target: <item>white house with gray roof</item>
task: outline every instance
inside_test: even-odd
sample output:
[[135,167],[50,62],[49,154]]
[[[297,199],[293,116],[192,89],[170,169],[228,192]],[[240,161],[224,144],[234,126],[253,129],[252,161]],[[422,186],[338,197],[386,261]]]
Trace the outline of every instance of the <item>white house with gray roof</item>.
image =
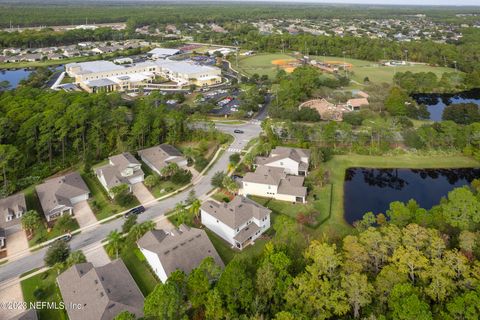
[[187,165],[187,160],[180,151],[171,145],[167,144],[163,144],[138,151],[138,154],[143,162],[151,169],[158,174],[161,175],[161,170],[170,163],[175,163],[181,168],[185,168]]
[[21,223],[21,218],[26,211],[27,211],[25,197],[23,193],[19,193],[2,199],[0,199],[0,228],[6,229]]
[[307,195],[307,188],[303,186],[305,176],[288,175],[283,167],[272,167],[264,165],[258,165],[255,172],[248,172],[242,180],[242,187],[239,191],[239,193],[246,196],[251,195],[275,199],[284,201],[305,203]]
[[129,190],[132,191],[132,186],[135,184],[144,182],[144,173],[141,168],[141,164],[130,152],[125,152],[118,155],[109,157],[109,163],[96,169],[95,171],[98,179],[103,186],[109,193],[113,197],[111,190],[114,187],[122,184],[126,184],[129,186]]
[[309,162],[310,154],[310,150],[297,148],[281,147],[277,147],[271,151],[269,157],[256,157],[254,166],[264,165],[265,166],[283,168],[287,174],[294,175],[306,176],[308,173]]
[[171,231],[161,230],[153,230],[148,232],[137,242],[138,246],[155,273],[162,282],[166,281],[171,273],[177,270],[181,270],[187,274],[199,266],[206,257],[212,257],[216,264],[222,267],[224,266],[223,262],[208,237],[205,231],[197,228],[190,228],[182,223],[179,228]]
[[73,172],[62,176],[53,178],[46,181],[42,184],[36,186],[36,191],[45,216],[47,221],[52,221],[65,214],[73,215],[73,209],[74,205],[82,201],[88,200],[89,196],[89,190],[86,184],[83,180],[78,172]]
[[124,311],[132,312],[137,317],[143,317],[143,306],[144,298],[136,283],[121,259],[117,259],[110,263],[101,267],[94,267],[91,262],[77,264],[71,267],[57,277],[57,282],[63,301],[67,305],[80,305],[80,308],[66,308],[67,313],[70,320],[113,320],[115,316]]
[[241,250],[248,245],[252,243],[268,229],[270,228],[270,216],[271,210],[260,205],[252,200],[242,196],[236,196],[230,203],[221,203],[213,200],[209,200],[203,203],[201,207],[201,218],[202,224],[229,243],[233,246]]

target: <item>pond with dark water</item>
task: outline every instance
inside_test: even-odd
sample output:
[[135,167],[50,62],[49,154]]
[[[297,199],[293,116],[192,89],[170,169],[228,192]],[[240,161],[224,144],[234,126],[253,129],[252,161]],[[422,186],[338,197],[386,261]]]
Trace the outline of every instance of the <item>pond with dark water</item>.
[[413,94],[412,96],[418,104],[424,104],[427,108],[430,113],[430,120],[437,121],[441,121],[442,117],[443,111],[445,107],[451,104],[466,103],[476,103],[480,108],[480,89],[476,89],[468,91],[453,94]]
[[397,201],[406,202],[411,199],[415,199],[422,208],[429,209],[436,205],[440,202],[441,198],[447,196],[448,192],[455,188],[470,184],[475,179],[480,178],[480,168],[438,169],[383,169],[361,168],[350,168],[346,170],[344,186],[344,201],[345,219],[351,224],[356,221],[361,219],[365,213],[371,211],[375,214],[381,213],[385,213],[391,202]]

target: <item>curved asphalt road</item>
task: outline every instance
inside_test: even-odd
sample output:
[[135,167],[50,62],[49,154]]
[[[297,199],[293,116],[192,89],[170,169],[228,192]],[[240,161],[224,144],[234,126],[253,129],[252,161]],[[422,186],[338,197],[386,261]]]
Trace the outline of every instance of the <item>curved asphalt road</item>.
[[[198,198],[204,196],[213,189],[210,182],[213,175],[218,171],[226,171],[229,161],[229,156],[233,153],[237,152],[245,147],[249,140],[259,136],[261,130],[259,121],[255,121],[236,126],[232,125],[216,124],[216,127],[223,132],[230,134],[235,138],[228,150],[222,154],[208,171],[197,184],[173,196],[147,206],[147,210],[142,214],[138,216],[138,221],[141,222],[158,218],[173,209],[177,203],[182,202],[186,200],[191,189],[193,188]],[[44,266],[43,259],[47,248],[45,247],[28,255],[0,266],[0,283],[10,280],[32,269]],[[105,238],[111,231],[116,229],[120,230],[124,220],[120,218],[104,224],[100,224],[95,227],[88,229],[73,237],[69,243],[72,250],[80,250],[99,242]],[[243,130],[244,134],[237,134],[233,132],[237,128]]]

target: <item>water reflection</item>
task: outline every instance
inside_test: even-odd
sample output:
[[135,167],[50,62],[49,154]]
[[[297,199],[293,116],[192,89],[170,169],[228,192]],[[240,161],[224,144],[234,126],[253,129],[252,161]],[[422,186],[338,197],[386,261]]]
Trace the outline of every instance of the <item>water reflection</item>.
[[439,203],[440,199],[448,194],[452,189],[468,184],[475,179],[480,177],[480,168],[440,169],[382,169],[360,168],[351,168],[346,170],[346,175],[344,185],[344,199],[345,217],[348,222],[352,223],[357,220],[361,219],[364,213],[371,211],[375,213],[385,213],[388,208],[390,203],[394,201],[400,201],[405,202],[411,199],[415,199],[422,207],[429,209],[433,206]]

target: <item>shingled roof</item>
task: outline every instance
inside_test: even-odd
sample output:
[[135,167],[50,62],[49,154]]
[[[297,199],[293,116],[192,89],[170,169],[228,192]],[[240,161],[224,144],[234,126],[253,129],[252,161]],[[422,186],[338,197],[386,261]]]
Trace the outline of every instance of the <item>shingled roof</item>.
[[183,156],[181,152],[173,146],[168,144],[163,144],[138,151],[138,154],[147,161],[159,171],[163,168],[169,163],[174,162],[180,162],[186,160]]
[[211,200],[207,201],[202,204],[201,209],[233,229],[236,229],[241,226],[254,217],[258,220],[261,220],[272,212],[270,209],[266,208],[255,202],[243,196],[236,196],[230,203],[221,203]]
[[72,303],[79,304],[83,307],[79,309],[66,309],[70,320],[88,320],[86,319],[110,320],[123,311],[129,311],[139,317],[143,316],[143,304],[144,298],[137,285],[125,265],[120,258],[110,263],[101,267],[94,268],[92,263],[83,263],[74,265],[58,276],[57,281],[64,302],[67,304]]
[[20,219],[13,219],[10,221],[6,221],[7,215],[14,215],[18,212],[26,212],[26,204],[25,197],[23,193],[18,193],[2,199],[0,199],[0,227],[9,227],[16,224],[20,223]]
[[164,230],[153,230],[146,233],[137,243],[139,247],[155,253],[158,257],[167,276],[178,269],[183,271],[188,274],[200,264],[206,257],[212,257],[217,265],[224,267],[223,262],[209,239],[205,231],[197,228],[190,228],[185,225],[181,225],[178,229],[168,232]]

